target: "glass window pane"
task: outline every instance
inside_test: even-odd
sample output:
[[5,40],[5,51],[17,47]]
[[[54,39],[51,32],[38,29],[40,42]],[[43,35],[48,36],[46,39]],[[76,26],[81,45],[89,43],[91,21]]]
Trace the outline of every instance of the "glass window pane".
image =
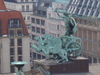
[[17,44],[18,46],[22,46],[22,39],[18,39],[17,42]]
[[14,48],[10,48],[10,55],[14,55],[15,53]]

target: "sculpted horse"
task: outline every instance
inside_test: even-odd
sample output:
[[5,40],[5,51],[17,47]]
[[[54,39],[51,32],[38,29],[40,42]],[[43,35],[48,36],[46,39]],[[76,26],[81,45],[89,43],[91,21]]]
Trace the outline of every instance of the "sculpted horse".
[[69,36],[62,36],[61,38],[53,37],[49,35],[45,35],[40,37],[35,37],[35,39],[37,42],[36,46],[33,42],[31,45],[33,49],[34,48],[36,51],[41,52],[42,52],[46,55],[51,55],[51,54],[54,56],[49,58],[57,59],[60,58],[57,63],[61,62],[65,62],[68,61],[68,57],[72,57],[70,56],[76,57],[81,54],[82,48],[81,47],[81,43],[82,43],[80,38],[73,37]]
[[57,63],[61,62],[65,62],[68,61],[67,54],[67,52],[63,49],[62,48],[62,42],[60,38],[53,37],[49,35],[45,35],[41,37],[36,37],[35,39],[37,40],[37,44],[36,46],[33,42],[31,45],[33,49],[34,47],[34,49],[39,52],[43,52],[45,55],[49,55],[52,54],[53,55],[53,59],[57,59],[59,57],[60,58],[57,62]]

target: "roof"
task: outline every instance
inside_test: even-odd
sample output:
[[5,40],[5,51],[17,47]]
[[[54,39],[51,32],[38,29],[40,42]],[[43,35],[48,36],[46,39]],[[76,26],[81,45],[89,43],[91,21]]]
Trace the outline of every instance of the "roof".
[[12,2],[17,2],[17,0],[5,0],[3,1]]
[[4,5],[4,0],[0,0],[0,10],[6,10],[5,3]]
[[69,0],[52,0],[52,2],[63,3],[67,3],[67,4],[71,1]]
[[24,34],[28,34],[28,32],[23,18],[21,12],[17,11],[3,11],[1,12],[0,13],[0,18],[2,31],[2,35],[8,35],[8,20],[10,19],[14,19],[15,18],[19,19],[22,25],[23,33]]

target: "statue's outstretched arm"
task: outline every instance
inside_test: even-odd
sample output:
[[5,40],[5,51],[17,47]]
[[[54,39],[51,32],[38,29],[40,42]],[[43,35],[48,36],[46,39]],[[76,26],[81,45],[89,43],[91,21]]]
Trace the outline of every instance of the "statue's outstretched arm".
[[64,18],[65,16],[60,15],[57,9],[55,11],[59,17]]

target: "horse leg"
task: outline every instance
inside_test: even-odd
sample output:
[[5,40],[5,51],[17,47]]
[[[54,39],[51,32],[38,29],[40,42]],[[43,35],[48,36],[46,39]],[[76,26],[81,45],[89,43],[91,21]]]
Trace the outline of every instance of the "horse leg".
[[61,62],[65,62],[68,61],[67,54],[68,53],[64,50],[61,50],[58,54],[61,58],[57,63]]

